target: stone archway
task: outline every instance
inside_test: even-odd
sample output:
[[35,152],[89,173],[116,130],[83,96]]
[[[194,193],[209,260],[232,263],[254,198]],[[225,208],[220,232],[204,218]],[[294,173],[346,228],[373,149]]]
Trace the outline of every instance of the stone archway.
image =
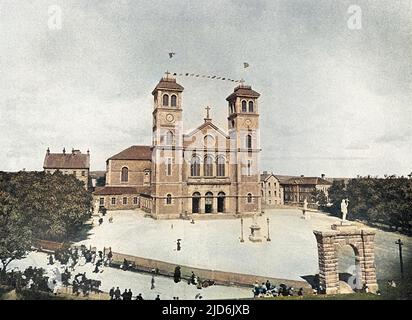
[[367,285],[370,292],[376,293],[378,287],[376,277],[374,254],[374,240],[375,232],[369,229],[363,229],[350,225],[340,225],[334,224],[331,231],[314,231],[318,247],[319,269],[319,279],[320,285],[324,287],[327,294],[336,294],[340,293],[338,265],[338,258],[337,253],[339,248],[346,245],[350,245],[354,249],[356,261],[356,264],[359,269],[360,286]]

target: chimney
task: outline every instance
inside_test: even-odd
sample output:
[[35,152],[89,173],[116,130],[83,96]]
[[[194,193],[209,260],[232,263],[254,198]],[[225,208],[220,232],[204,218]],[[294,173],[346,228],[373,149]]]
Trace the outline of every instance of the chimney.
[[46,152],[47,155],[50,155],[50,148],[48,148]]
[[72,155],[75,155],[75,151],[73,147],[72,150]]
[[302,175],[299,177],[303,178],[306,176]]
[[325,179],[326,175],[325,174],[321,174],[321,178],[324,179]]
[[64,147],[63,149],[63,153],[65,156],[66,152],[66,149]]
[[90,154],[90,150],[88,148],[87,153],[89,156]]
[[267,171],[263,171],[263,174],[267,175],[265,174],[269,173]]

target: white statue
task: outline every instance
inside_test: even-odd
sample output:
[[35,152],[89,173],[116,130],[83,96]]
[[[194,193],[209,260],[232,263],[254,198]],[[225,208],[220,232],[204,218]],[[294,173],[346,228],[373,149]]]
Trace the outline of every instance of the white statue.
[[341,204],[342,220],[342,221],[346,221],[346,217],[348,212],[348,206],[349,200],[347,199],[342,199]]

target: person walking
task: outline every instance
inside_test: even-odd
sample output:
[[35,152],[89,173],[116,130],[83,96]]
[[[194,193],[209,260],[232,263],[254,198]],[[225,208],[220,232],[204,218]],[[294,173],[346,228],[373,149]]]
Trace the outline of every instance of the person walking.
[[115,289],[116,288],[112,287],[109,292],[110,300],[114,300],[115,290]]
[[121,293],[119,287],[117,287],[114,293],[115,299],[116,300],[121,300]]
[[151,290],[154,290],[155,288],[155,279],[154,275],[152,275],[151,284]]

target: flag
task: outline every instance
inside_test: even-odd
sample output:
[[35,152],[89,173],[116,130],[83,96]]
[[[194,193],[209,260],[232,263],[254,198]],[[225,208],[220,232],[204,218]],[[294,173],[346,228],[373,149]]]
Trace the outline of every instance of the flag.
[[245,62],[244,63],[244,68],[248,68],[250,66],[249,63]]

